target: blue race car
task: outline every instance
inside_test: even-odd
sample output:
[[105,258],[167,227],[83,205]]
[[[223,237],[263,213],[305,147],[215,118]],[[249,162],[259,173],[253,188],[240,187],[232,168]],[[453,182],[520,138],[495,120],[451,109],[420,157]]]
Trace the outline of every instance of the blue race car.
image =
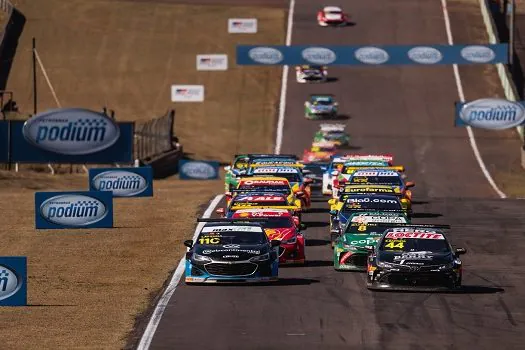
[[304,103],[305,109],[305,118],[310,119],[319,119],[326,116],[329,117],[336,117],[338,113],[338,102],[336,102],[333,95],[310,95],[310,99]]
[[278,269],[279,259],[277,250],[281,242],[277,240],[269,241],[260,220],[241,219],[198,219],[199,222],[207,222],[203,227],[195,242],[188,240],[183,243],[190,250],[186,253],[185,274],[185,284],[202,283],[233,282],[266,282],[278,280]]

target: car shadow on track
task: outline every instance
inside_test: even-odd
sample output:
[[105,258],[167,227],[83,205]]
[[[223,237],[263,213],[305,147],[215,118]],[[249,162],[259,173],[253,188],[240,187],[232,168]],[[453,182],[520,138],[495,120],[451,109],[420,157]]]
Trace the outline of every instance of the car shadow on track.
[[304,221],[304,224],[306,224],[307,228],[314,227],[325,227],[329,226],[329,224],[328,222],[314,221]]
[[436,218],[444,216],[442,214],[434,213],[413,213],[412,216],[414,218]]
[[436,291],[428,290],[430,291],[420,290],[406,290],[398,291],[385,289],[384,291],[379,289],[373,291],[376,293],[397,293],[422,294],[426,293],[437,294],[486,294],[503,293],[506,291],[502,288],[498,287],[483,286],[475,285],[463,285],[460,289],[454,290],[440,290]]
[[329,83],[333,83],[338,81],[340,80],[336,77],[327,77],[326,82]]
[[322,246],[329,245],[331,242],[329,240],[317,239],[312,239],[306,238],[305,244],[309,247],[312,246]]
[[315,279],[301,278],[279,278],[279,280],[274,282],[244,283],[233,283],[235,282],[221,283],[213,284],[214,288],[219,287],[229,287],[233,286],[252,287],[268,287],[289,286],[308,285],[321,282]]
[[412,201],[411,203],[414,205],[421,205],[428,204],[431,202],[425,201]]
[[338,121],[344,120],[348,120],[352,117],[351,116],[344,114],[339,114],[336,116],[332,117],[326,120],[335,121],[340,120]]
[[307,210],[306,213],[324,213],[328,214],[329,212],[329,208],[311,208]]
[[329,266],[333,267],[334,264],[333,261],[317,260],[306,260],[305,267],[325,267]]

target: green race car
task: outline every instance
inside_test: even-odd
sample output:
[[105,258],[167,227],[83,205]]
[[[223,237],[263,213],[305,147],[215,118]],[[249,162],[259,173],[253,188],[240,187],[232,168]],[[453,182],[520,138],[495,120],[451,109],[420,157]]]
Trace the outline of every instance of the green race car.
[[336,117],[338,113],[338,102],[336,102],[333,95],[310,95],[309,100],[304,103],[305,109],[305,118],[310,119],[320,119],[324,117]]
[[349,146],[350,142],[350,135],[345,131],[346,125],[342,124],[320,124],[320,130],[315,133],[314,138],[314,142],[321,142],[325,141],[336,142],[339,147],[344,146],[342,147]]
[[395,227],[396,224],[405,224],[410,222],[407,216],[399,212],[365,212],[352,215],[345,227],[342,235],[337,238],[335,242],[333,254],[334,264],[334,269],[338,271],[366,271],[368,252],[366,247],[375,245],[377,241],[388,228]]

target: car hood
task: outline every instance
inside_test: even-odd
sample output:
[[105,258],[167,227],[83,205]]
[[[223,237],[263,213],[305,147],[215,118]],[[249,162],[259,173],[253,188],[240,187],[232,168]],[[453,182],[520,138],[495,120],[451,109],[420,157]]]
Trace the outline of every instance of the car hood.
[[382,233],[375,233],[370,234],[344,234],[344,242],[347,244],[354,246],[363,248],[366,246],[374,246],[382,235]]
[[270,240],[287,240],[293,237],[296,231],[292,228],[274,228],[270,229],[265,229],[265,232]]
[[453,261],[454,257],[452,253],[445,253],[419,252],[381,252],[378,257],[380,261],[385,262],[402,265],[409,266],[423,266],[440,265],[449,263]]
[[225,245],[200,245],[195,248],[195,253],[212,258],[212,259],[233,261],[246,260],[251,258],[268,252],[268,245],[263,244],[259,245],[248,245],[230,244]]

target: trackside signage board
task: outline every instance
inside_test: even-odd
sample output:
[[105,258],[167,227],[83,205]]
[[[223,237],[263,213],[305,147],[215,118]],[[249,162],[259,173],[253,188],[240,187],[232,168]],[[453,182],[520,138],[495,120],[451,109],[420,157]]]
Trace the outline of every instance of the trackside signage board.
[[225,54],[204,54],[200,55],[197,55],[196,69],[199,71],[224,71],[228,69],[228,56]]
[[204,102],[204,85],[171,85],[171,102]]
[[347,65],[368,66],[391,65],[425,65],[448,64],[485,64],[508,63],[508,44],[492,44],[490,45],[441,45],[409,46],[405,45],[395,46],[272,46],[237,45],[236,60],[238,65]]
[[8,138],[9,125],[7,121],[0,121],[0,163],[4,163],[8,162],[8,156],[9,144],[8,145],[9,136]]
[[27,257],[0,257],[0,306],[27,306]]
[[239,34],[250,34],[257,33],[258,27],[257,28],[258,23],[256,18],[230,18],[228,21],[228,33]]
[[505,99],[493,98],[486,98],[464,103],[456,102],[455,126],[470,126],[478,128],[496,130],[510,129],[525,124],[525,101],[510,101]]
[[180,179],[187,180],[193,179],[198,180],[210,180],[219,178],[219,171],[220,163],[216,161],[204,161],[184,160],[180,160],[179,163],[179,175]]
[[151,166],[144,167],[116,168],[93,168],[89,169],[89,187],[91,191],[112,191],[114,197],[149,197],[153,196],[153,171]]
[[110,191],[85,191],[83,192],[35,192],[35,223],[36,229],[64,229],[87,228],[113,228],[113,193]]
[[9,121],[10,129],[11,162],[44,163],[51,162],[62,163],[98,163],[131,162],[133,158],[134,122],[116,122],[105,114],[83,109],[68,108],[52,110],[38,114],[26,121]]

